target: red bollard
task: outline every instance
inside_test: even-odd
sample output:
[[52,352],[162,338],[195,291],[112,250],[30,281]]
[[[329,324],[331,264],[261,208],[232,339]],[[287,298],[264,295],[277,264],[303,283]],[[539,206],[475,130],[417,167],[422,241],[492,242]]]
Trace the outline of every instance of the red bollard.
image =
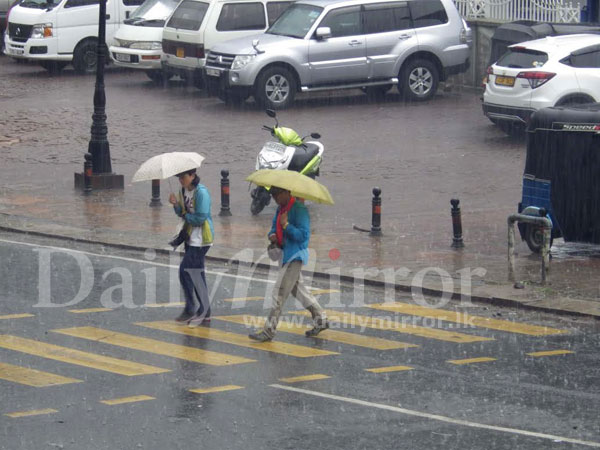
[[230,172],[224,168],[221,172],[222,179],[221,180],[221,209],[218,216],[231,216],[232,214],[230,210],[230,183],[228,177]]

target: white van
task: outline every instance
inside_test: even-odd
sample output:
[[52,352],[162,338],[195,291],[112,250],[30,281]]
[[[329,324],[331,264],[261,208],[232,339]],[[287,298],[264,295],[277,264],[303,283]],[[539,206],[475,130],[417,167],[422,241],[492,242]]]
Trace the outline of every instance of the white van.
[[163,31],[163,37],[162,46],[163,50],[162,63],[163,71],[167,77],[177,75],[192,82],[200,89],[203,85],[202,69],[205,63],[205,56],[213,45],[220,42],[260,33],[267,29],[294,1],[288,0],[182,0],[168,21]]
[[159,84],[164,80],[161,65],[163,28],[167,19],[178,5],[179,0],[146,0],[139,8],[135,10],[117,31],[114,37],[114,44],[109,48],[110,57],[116,65],[136,69],[143,69],[151,80]]
[[[98,30],[99,8],[98,0],[59,0],[55,3],[51,0],[24,0],[11,9],[5,37],[5,54],[12,57],[39,61],[42,66],[51,71],[61,70],[71,61],[77,73],[91,73],[95,71],[97,60],[96,53]],[[143,0],[106,0],[106,42],[110,43],[119,25],[141,4]]]

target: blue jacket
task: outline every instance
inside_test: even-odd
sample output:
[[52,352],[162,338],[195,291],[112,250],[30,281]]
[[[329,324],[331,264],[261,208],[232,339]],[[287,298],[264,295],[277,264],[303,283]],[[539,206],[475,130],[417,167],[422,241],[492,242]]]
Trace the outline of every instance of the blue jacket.
[[[310,236],[310,219],[308,211],[304,204],[296,200],[288,213],[288,225],[283,232],[283,256],[282,265],[292,261],[299,260],[306,264],[308,263],[308,247]],[[276,234],[276,225],[280,207],[278,207],[272,223],[272,227],[268,235]]]
[[[194,227],[202,227],[202,234],[203,244],[209,244],[213,242],[214,238],[214,231],[211,213],[211,200],[210,195],[206,187],[202,184],[198,184],[195,189],[193,205],[194,213],[187,213],[183,216],[182,216],[186,223]],[[181,217],[183,210],[183,196],[181,190],[179,193],[179,201],[174,207],[175,213]]]

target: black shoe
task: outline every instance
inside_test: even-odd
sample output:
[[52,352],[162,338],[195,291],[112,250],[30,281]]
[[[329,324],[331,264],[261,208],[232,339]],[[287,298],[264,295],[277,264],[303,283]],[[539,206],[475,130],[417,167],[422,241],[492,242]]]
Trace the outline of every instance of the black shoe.
[[318,320],[312,329],[306,331],[305,334],[306,337],[313,337],[317,336],[320,332],[329,328],[329,324],[327,320],[325,319],[320,319],[322,320]]
[[188,321],[194,317],[194,314],[190,314],[184,311],[177,317],[175,319],[176,322],[183,323],[190,322]]
[[248,335],[250,339],[261,342],[265,342],[273,340],[271,336],[270,338],[264,331],[260,331],[260,332],[251,333]]

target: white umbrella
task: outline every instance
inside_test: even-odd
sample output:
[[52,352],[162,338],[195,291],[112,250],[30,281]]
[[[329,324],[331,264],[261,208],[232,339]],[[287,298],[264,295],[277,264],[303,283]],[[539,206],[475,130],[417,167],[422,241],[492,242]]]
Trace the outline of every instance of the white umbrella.
[[179,173],[200,167],[205,158],[196,152],[172,152],[161,154],[153,157],[143,163],[133,176],[132,182],[147,181],[157,179],[166,179]]

